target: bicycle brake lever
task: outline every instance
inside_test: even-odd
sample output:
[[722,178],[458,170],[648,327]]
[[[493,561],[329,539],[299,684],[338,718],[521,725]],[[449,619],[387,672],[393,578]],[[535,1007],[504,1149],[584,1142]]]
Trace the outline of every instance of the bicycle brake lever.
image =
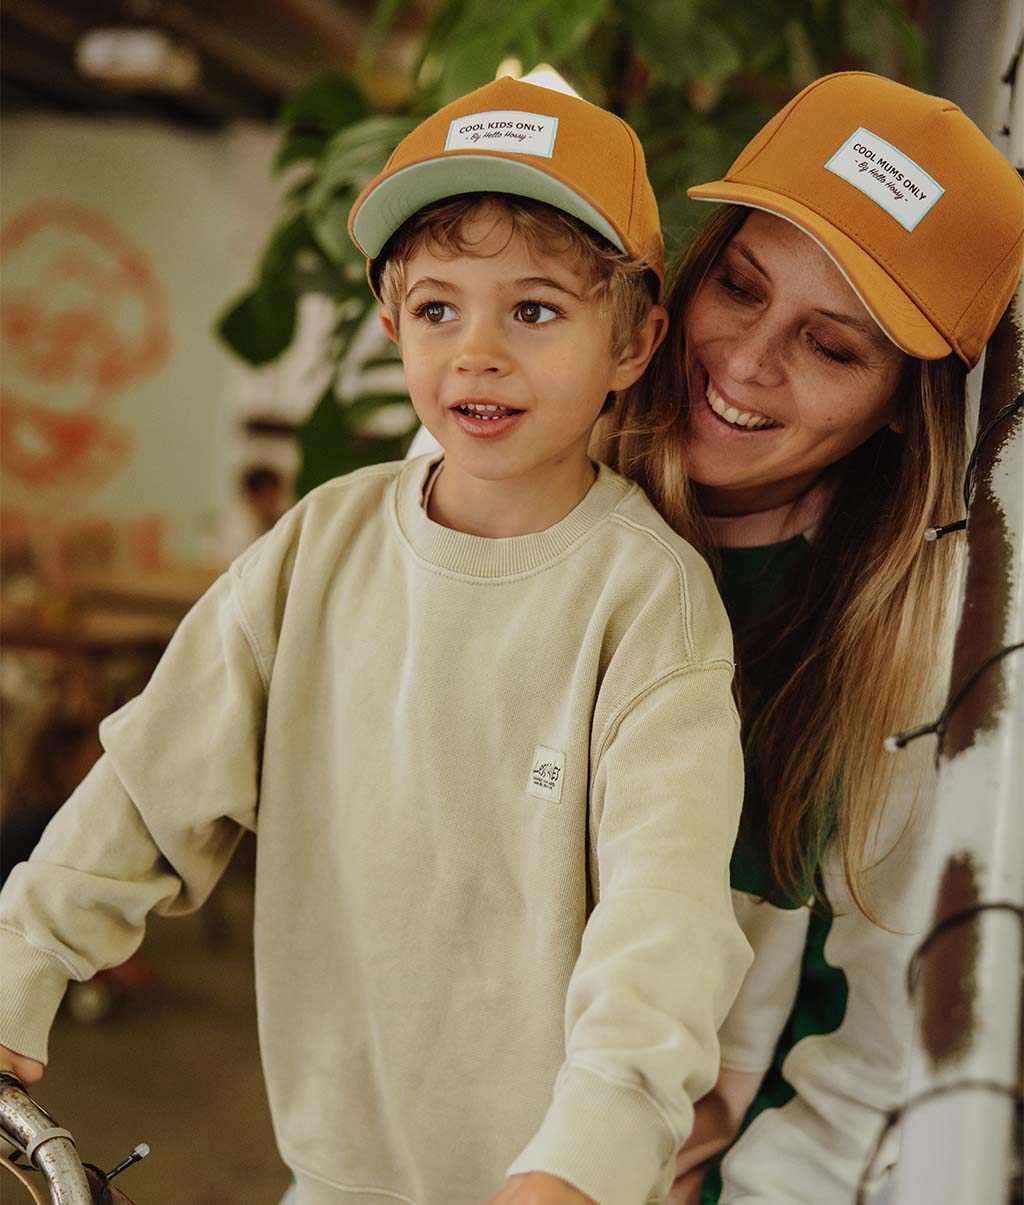
[[103,1180],[108,1184],[116,1177],[129,1167],[147,1157],[151,1151],[147,1143],[141,1143],[136,1146],[128,1157],[123,1160],[110,1171],[103,1174]]

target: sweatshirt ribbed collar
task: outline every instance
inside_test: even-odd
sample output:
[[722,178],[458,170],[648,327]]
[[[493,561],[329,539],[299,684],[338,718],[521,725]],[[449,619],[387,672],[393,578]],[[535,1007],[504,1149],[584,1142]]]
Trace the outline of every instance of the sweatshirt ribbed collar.
[[496,579],[534,572],[564,555],[606,517],[634,486],[603,465],[598,465],[598,475],[591,488],[575,508],[557,524],[541,532],[509,538],[485,538],[453,530],[436,523],[428,517],[423,505],[423,491],[431,470],[440,458],[429,454],[410,461],[402,470],[397,481],[396,518],[402,537],[419,558],[440,569],[480,579]]

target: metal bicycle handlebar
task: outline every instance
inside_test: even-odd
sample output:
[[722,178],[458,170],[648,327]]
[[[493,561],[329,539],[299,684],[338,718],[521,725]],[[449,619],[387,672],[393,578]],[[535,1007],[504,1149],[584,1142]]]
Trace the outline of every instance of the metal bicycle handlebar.
[[149,1147],[141,1143],[129,1157],[107,1174],[86,1168],[79,1157],[73,1136],[59,1125],[27,1092],[20,1080],[12,1074],[0,1071],[0,1134],[25,1155],[31,1165],[40,1173],[48,1194],[44,1197],[23,1166],[0,1160],[26,1187],[38,1205],[94,1205],[98,1201],[127,1203],[127,1197],[109,1186],[113,1177],[149,1153]]

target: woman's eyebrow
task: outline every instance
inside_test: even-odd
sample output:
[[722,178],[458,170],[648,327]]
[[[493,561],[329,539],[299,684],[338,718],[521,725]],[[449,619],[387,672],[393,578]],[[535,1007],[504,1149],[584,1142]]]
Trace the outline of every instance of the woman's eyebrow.
[[750,249],[737,239],[734,239],[729,245],[729,249],[734,249],[738,252],[767,280],[771,280],[770,275]]
[[879,347],[888,349],[892,344],[879,327],[871,320],[866,321],[852,315],[820,308],[816,308],[816,312],[839,323],[852,328],[859,332]]

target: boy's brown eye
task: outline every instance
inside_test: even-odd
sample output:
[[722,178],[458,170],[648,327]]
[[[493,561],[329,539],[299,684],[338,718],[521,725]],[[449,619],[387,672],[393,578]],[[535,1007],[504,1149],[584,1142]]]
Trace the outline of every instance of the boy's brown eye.
[[445,312],[445,305],[441,303],[429,303],[421,310],[427,320],[433,323],[439,323],[444,320]]
[[533,325],[542,325],[559,316],[559,311],[550,305],[533,301],[520,302],[516,310],[517,318],[523,323]]

